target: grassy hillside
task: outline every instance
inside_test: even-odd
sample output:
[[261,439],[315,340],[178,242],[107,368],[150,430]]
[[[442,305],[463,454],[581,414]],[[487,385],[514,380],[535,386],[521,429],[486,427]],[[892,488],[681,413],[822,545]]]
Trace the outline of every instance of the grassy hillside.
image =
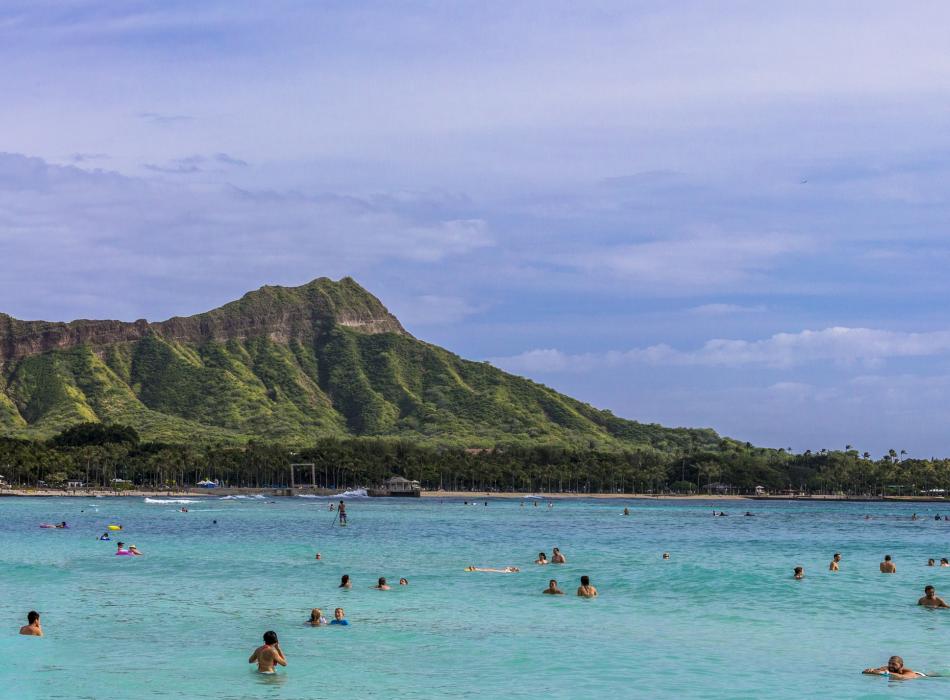
[[718,436],[710,430],[671,429],[623,420],[520,377],[507,374],[487,364],[469,361],[408,335],[377,299],[350,280],[318,280],[299,288],[266,287],[224,307],[198,316],[116,331],[114,321],[105,334],[64,323],[58,327],[61,337],[78,339],[48,350],[21,332],[18,345],[39,350],[9,352],[0,369],[0,432],[17,437],[48,437],[70,425],[87,420],[133,425],[146,439],[169,442],[271,440],[304,445],[324,436],[374,436],[407,438],[433,444],[480,446],[515,442],[618,448],[649,444],[664,450],[717,444]]

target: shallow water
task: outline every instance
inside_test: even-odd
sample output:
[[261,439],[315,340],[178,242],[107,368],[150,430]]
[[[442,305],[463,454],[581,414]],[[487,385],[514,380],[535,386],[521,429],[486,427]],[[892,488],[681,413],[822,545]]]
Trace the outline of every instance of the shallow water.
[[[350,526],[340,529],[323,501],[307,499],[203,499],[181,514],[176,503],[145,503],[139,499],[30,499],[0,498],[0,619],[6,632],[0,638],[2,697],[33,698],[438,698],[478,692],[487,697],[653,697],[676,698],[927,697],[950,692],[950,677],[900,683],[860,675],[860,670],[900,653],[912,669],[950,674],[950,610],[925,610],[914,605],[928,582],[950,597],[950,569],[926,568],[927,557],[950,556],[950,523],[931,520],[939,506],[918,504],[602,501],[557,502],[553,508],[490,499],[488,506],[464,506],[461,501],[377,499],[349,502]],[[266,629],[276,629],[291,666],[271,678],[257,675],[245,661]],[[123,523],[122,541],[136,544],[145,557],[114,557],[115,544],[95,540],[110,522]],[[328,619],[337,605],[346,608],[350,628],[313,628],[303,625],[311,607],[322,607]],[[15,635],[30,608],[40,610],[47,637],[39,639]],[[594,601],[573,596],[581,574],[589,574],[602,595]],[[567,565],[533,566],[538,552],[561,546]],[[520,574],[465,573],[468,565],[522,567]],[[411,585],[384,593],[370,588],[381,574],[394,584],[404,575]],[[891,577],[877,573],[883,554],[892,553],[899,571]],[[539,595],[552,576],[569,595],[555,597]],[[839,574],[826,571],[834,550],[844,555]],[[71,530],[43,530],[39,522],[69,521]],[[355,581],[351,591],[336,588],[343,572]],[[806,580],[791,580],[794,565],[805,566]],[[710,517],[720,506],[730,510],[730,518]],[[748,508],[756,518],[739,517]]]

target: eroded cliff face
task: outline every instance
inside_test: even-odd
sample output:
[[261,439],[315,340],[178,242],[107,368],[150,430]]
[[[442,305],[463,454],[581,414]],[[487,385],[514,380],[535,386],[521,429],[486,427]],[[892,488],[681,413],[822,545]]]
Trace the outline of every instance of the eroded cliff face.
[[378,299],[349,278],[337,281],[321,278],[300,287],[264,287],[218,309],[188,317],[175,317],[164,321],[151,323],[143,319],[133,322],[110,320],[77,320],[69,322],[21,321],[0,313],[0,367],[29,356],[86,345],[93,349],[118,343],[138,341],[150,334],[185,343],[221,342],[263,337],[282,344],[295,340],[308,343],[337,324],[365,334],[391,333],[409,335],[399,322]]

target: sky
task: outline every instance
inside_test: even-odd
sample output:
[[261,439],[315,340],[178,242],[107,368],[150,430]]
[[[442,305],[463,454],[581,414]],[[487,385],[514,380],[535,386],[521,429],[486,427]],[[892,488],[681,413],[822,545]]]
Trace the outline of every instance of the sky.
[[674,426],[706,427],[758,445],[818,450],[852,446],[877,456],[892,448],[920,457],[950,454],[950,56],[945,46],[950,4],[905,2],[482,2],[112,2],[4,0],[0,13],[0,311],[22,319],[159,319],[211,309],[265,284],[299,285],[319,276],[351,276],[381,299],[415,336],[533,379],[624,417]]

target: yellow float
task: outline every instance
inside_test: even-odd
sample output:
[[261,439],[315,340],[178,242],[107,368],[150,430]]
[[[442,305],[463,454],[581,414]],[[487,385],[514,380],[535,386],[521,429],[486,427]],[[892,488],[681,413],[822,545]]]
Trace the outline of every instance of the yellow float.
[[120,525],[111,524],[107,526],[107,529],[113,531],[117,531],[122,530],[122,526]]

